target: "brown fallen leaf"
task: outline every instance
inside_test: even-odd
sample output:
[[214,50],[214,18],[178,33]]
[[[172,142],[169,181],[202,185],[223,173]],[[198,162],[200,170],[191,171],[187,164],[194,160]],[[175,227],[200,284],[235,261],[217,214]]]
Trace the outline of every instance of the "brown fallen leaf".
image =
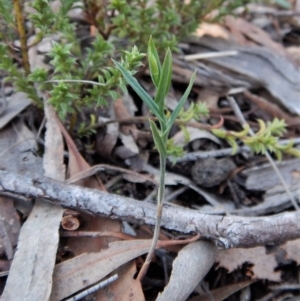
[[300,252],[300,239],[296,239],[296,240],[289,241],[284,244],[285,245],[280,246],[280,248],[286,251],[286,257],[287,259],[291,259],[294,260],[299,266],[300,260],[299,256]]
[[227,39],[229,38],[229,35],[228,30],[227,30],[222,26],[219,24],[214,24],[210,23],[202,22],[197,29],[195,33],[195,35],[199,37],[203,37],[205,35],[214,36],[212,37]]
[[286,50],[289,56],[295,64],[296,66],[300,67],[300,46],[289,46],[291,47],[287,47]]
[[112,283],[107,287],[101,290],[98,290],[96,296],[97,300],[103,300],[107,299],[111,301],[121,301],[134,300],[141,301],[145,299],[142,290],[140,289],[141,285],[140,282],[135,280],[134,276],[136,273],[136,265],[134,260],[128,262],[123,265],[117,270],[118,274],[118,279]]
[[0,231],[0,254],[5,253],[8,260],[11,260],[13,257],[13,248],[16,246],[20,230],[20,221],[13,202],[7,198],[0,196],[0,224],[1,222]]
[[[119,124],[117,123],[111,123],[106,125],[106,132],[104,133],[100,131],[97,132],[96,141],[96,149],[99,154],[103,157],[106,158],[110,158],[111,156],[112,151],[114,148],[116,144],[118,138],[119,132]],[[111,120],[100,116],[98,122],[105,122]]]
[[29,171],[34,173],[37,175],[43,175],[42,158],[37,156],[34,154],[37,149],[37,144],[35,140],[35,134],[31,131],[28,128],[23,122],[19,121],[12,124],[0,130],[0,166],[5,169],[16,172],[23,171]]
[[[19,300],[25,301],[40,300],[48,300],[51,292],[52,284],[52,274],[56,259],[57,248],[59,240],[58,231],[63,211],[60,206],[51,205],[41,199],[36,201],[32,211],[21,229],[18,243],[18,247],[14,257],[4,291],[2,296],[2,300],[10,301]],[[63,155],[64,147],[61,135],[54,118],[55,114],[51,106],[45,104],[45,114],[47,118],[47,128],[45,140],[45,148],[44,163],[45,175],[60,180],[64,180],[65,176],[65,171],[63,161]]]
[[241,18],[237,18],[232,16],[227,16],[225,19],[225,25],[229,28],[234,31],[235,35],[238,32],[245,37],[259,45],[261,45],[269,48],[275,51],[279,54],[284,55],[286,55],[286,51],[282,45],[272,40],[269,34],[263,30],[253,24],[252,24]]
[[[70,238],[66,239],[66,244],[75,256],[84,253],[98,252],[100,250],[107,247],[110,242],[117,240],[117,238],[111,237],[99,237],[84,237]],[[82,157],[78,151],[73,141],[63,126],[60,121],[60,127],[66,141],[69,151],[69,173],[70,177],[77,175],[90,170],[90,167]],[[81,229],[83,231],[102,231],[121,232],[121,222],[107,218],[101,218],[81,213],[82,224]],[[118,294],[119,290],[125,294],[125,296],[129,294],[124,293],[124,289],[123,281],[127,282],[132,280],[132,276],[128,270],[128,273],[123,272],[119,277],[113,288],[109,286],[105,289],[111,292],[106,296],[100,296],[101,293],[98,293],[97,300],[109,300],[109,296],[113,294]],[[97,176],[93,176],[95,173],[91,173],[84,177],[79,178],[75,181],[84,187],[95,188],[101,190],[106,190],[104,186]],[[140,284],[134,287],[136,295],[140,297],[143,296],[143,292]],[[75,292],[79,290],[75,283],[72,282],[72,288]],[[132,287],[125,286],[126,290],[131,291]],[[97,281],[101,280],[100,277]],[[60,289],[64,289],[61,286]]]
[[[123,100],[124,99],[120,98],[116,100],[114,104],[114,108],[116,119],[131,118],[133,117],[128,111],[123,102]],[[122,133],[125,135],[133,135],[135,139],[136,138],[135,134],[136,136],[137,129],[135,124],[126,125],[122,124],[120,128]]]
[[200,296],[193,297],[190,301],[211,301],[211,296],[212,296],[214,301],[221,301],[229,297],[233,294],[246,287],[255,282],[257,280],[247,280],[249,281],[245,281],[224,286],[210,291],[210,295],[208,294]]
[[[108,248],[96,253],[83,254],[59,264],[55,268],[53,278],[54,284],[50,301],[58,301],[74,293],[91,285],[100,280],[111,272],[118,273],[115,269],[131,260],[148,252],[152,239],[147,240],[141,240],[119,241],[110,243]],[[191,239],[179,241],[159,241],[156,248],[159,248],[179,244],[185,244],[199,239],[199,235],[191,238]],[[118,288],[124,293],[124,287],[121,280],[119,284],[120,288],[114,287],[107,296],[114,294],[119,297]],[[131,282],[132,278],[132,267],[125,276],[130,278],[126,280]],[[140,294],[135,290],[135,297]],[[113,299],[116,300],[129,300],[125,298],[126,299]],[[127,287],[130,292],[132,287]],[[125,293],[124,297],[128,296],[128,293]],[[130,299],[140,301],[141,299]]]
[[[127,125],[123,124],[120,126],[120,130],[119,137],[125,147],[135,154],[139,154],[139,149],[135,141],[137,138],[137,128],[135,124],[131,124]],[[118,120],[120,120],[126,118],[131,118],[133,117],[128,111],[124,103],[122,98],[120,98],[115,101],[114,105],[115,115]]]
[[31,101],[24,92],[16,92],[10,97],[9,98],[9,102],[8,100],[7,105],[3,111],[1,115],[0,122],[0,129],[4,128],[9,122],[27,107],[31,104]]
[[277,263],[274,254],[266,254],[265,247],[255,247],[257,248],[243,249],[239,249],[235,248],[226,250],[220,250],[216,256],[216,260],[219,264],[219,266],[223,267],[228,270],[229,273],[240,267],[245,263],[253,264],[251,270],[253,273],[252,278],[265,279],[272,281],[281,281],[280,273],[273,270],[277,267]]
[[[181,145],[185,146],[186,144],[191,142],[197,139],[207,139],[212,141],[220,145],[220,140],[215,136],[208,131],[207,131],[203,129],[202,130],[187,126],[186,128],[185,126],[185,131],[178,131],[172,138],[175,145]],[[188,141],[186,141],[186,136],[188,133],[189,137]]]
[[244,91],[243,93],[245,97],[247,97],[250,101],[254,103],[265,113],[265,112],[269,114],[271,118],[275,118],[284,119],[287,125],[291,125],[296,123],[300,124],[300,117],[295,117],[285,112],[276,104],[272,103],[266,99],[260,96],[254,94],[249,91]]

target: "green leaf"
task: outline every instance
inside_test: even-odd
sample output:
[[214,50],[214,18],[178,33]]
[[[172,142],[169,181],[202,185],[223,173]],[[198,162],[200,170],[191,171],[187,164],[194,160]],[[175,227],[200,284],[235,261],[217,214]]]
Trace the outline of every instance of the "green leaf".
[[285,144],[277,144],[276,147],[278,149],[281,151],[287,151],[287,150],[292,148],[294,144],[294,141],[291,140],[289,143]]
[[148,60],[150,71],[151,78],[153,83],[155,84],[156,88],[158,87],[159,83],[160,76],[160,72],[157,61],[156,60],[154,56],[150,51],[148,55]]
[[154,102],[158,105],[160,114],[164,116],[164,103],[165,97],[167,94],[169,90],[171,82],[172,76],[172,57],[170,49],[168,49],[165,57],[161,71],[159,83],[157,89],[157,91]]
[[157,50],[151,36],[149,40],[148,47],[148,59],[150,71],[150,73],[152,80],[156,87],[158,87],[161,71],[161,66]]
[[159,130],[154,122],[155,121],[149,120],[150,124],[150,126],[153,137],[154,142],[156,147],[158,151],[161,155],[166,156],[166,148],[165,143],[164,143]]
[[227,140],[227,142],[231,145],[232,149],[232,155],[236,154],[238,149],[238,145],[234,138],[235,137],[228,137]]
[[289,149],[285,151],[286,153],[296,157],[299,157],[300,159],[300,150],[295,148],[290,148],[292,149]]
[[112,59],[112,60],[116,66],[120,71],[124,77],[127,82],[146,104],[154,115],[161,121],[163,121],[162,115],[160,114],[158,106],[149,95],[140,85],[136,79],[118,62]]
[[278,161],[281,162],[282,160],[282,155],[281,151],[277,150],[275,150],[275,154]]
[[226,131],[221,129],[212,129],[211,132],[216,136],[220,138],[225,139],[227,135]]
[[167,122],[167,128],[166,132],[168,133],[170,130],[176,119],[184,104],[184,103],[189,95],[196,77],[196,71],[195,71],[192,76],[188,86],[184,94],[180,100],[178,104],[172,113],[170,117]]

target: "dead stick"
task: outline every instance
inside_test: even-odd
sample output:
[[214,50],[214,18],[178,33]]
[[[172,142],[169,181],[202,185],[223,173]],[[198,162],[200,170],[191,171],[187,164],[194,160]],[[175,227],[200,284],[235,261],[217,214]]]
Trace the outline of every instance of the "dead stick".
[[[261,245],[269,245],[282,243],[288,240],[300,238],[300,212],[291,212],[263,217],[250,217],[218,215],[211,213],[201,213],[201,211],[169,206],[165,206],[161,222],[161,226],[167,229],[177,231],[183,233],[194,233],[199,234],[204,238],[213,240],[220,246],[225,248],[238,247],[255,247]],[[96,190],[81,187],[60,182],[49,178],[22,173],[14,173],[3,170],[0,170],[0,194],[18,197],[18,196],[32,198],[42,198],[54,204],[57,204],[74,209],[86,211],[91,213],[116,219],[126,220],[134,223],[151,225],[155,225],[156,206],[150,203],[140,201]]]

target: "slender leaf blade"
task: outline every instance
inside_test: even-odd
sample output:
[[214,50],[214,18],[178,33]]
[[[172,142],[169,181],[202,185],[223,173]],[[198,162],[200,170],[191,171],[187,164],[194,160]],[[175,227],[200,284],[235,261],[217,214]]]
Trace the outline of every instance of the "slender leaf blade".
[[147,55],[148,57],[148,61],[149,65],[150,73],[152,80],[156,87],[158,87],[161,71],[161,66],[158,53],[154,43],[152,39],[152,37],[150,37],[148,45]]
[[153,41],[152,36],[151,36],[149,40],[148,47],[148,54],[150,50],[151,51],[155,58],[158,63],[159,67],[160,71],[161,70],[161,66],[159,56],[155,45]]
[[155,123],[151,120],[149,120],[151,130],[153,137],[154,142],[157,149],[160,154],[166,156],[166,147],[160,134],[160,132],[157,127]]
[[154,102],[158,105],[160,114],[164,115],[164,103],[165,97],[167,94],[169,90],[171,82],[172,76],[172,55],[170,49],[168,49],[165,57],[161,71],[159,83],[157,89],[157,91]]
[[112,60],[116,66],[120,71],[124,77],[127,82],[139,96],[145,103],[154,115],[159,118],[160,121],[161,119],[161,115],[160,115],[158,106],[148,94],[141,86],[138,82],[122,65],[116,61],[112,59]]
[[195,80],[196,75],[196,71],[195,71],[192,76],[188,86],[185,92],[181,98],[178,104],[172,113],[170,117],[167,122],[167,133],[169,132],[177,117],[184,104],[186,100],[189,95]]

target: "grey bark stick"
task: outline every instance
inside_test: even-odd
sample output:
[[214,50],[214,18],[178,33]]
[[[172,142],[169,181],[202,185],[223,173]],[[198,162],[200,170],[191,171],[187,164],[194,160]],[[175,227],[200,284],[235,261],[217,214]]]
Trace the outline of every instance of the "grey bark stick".
[[[164,228],[177,231],[183,233],[191,233],[199,234],[204,238],[214,240],[219,246],[224,248],[241,247],[255,247],[261,245],[269,245],[282,243],[288,240],[300,238],[300,212],[290,212],[264,217],[247,217],[202,213],[199,211],[185,208],[165,206],[161,224]],[[156,218],[156,206],[153,204],[99,191],[57,181],[49,178],[22,173],[12,173],[4,170],[0,170],[0,194],[5,195],[7,194],[12,195],[31,198],[42,198],[54,204],[58,204],[65,207],[85,211],[90,213],[140,224],[154,225]]]

